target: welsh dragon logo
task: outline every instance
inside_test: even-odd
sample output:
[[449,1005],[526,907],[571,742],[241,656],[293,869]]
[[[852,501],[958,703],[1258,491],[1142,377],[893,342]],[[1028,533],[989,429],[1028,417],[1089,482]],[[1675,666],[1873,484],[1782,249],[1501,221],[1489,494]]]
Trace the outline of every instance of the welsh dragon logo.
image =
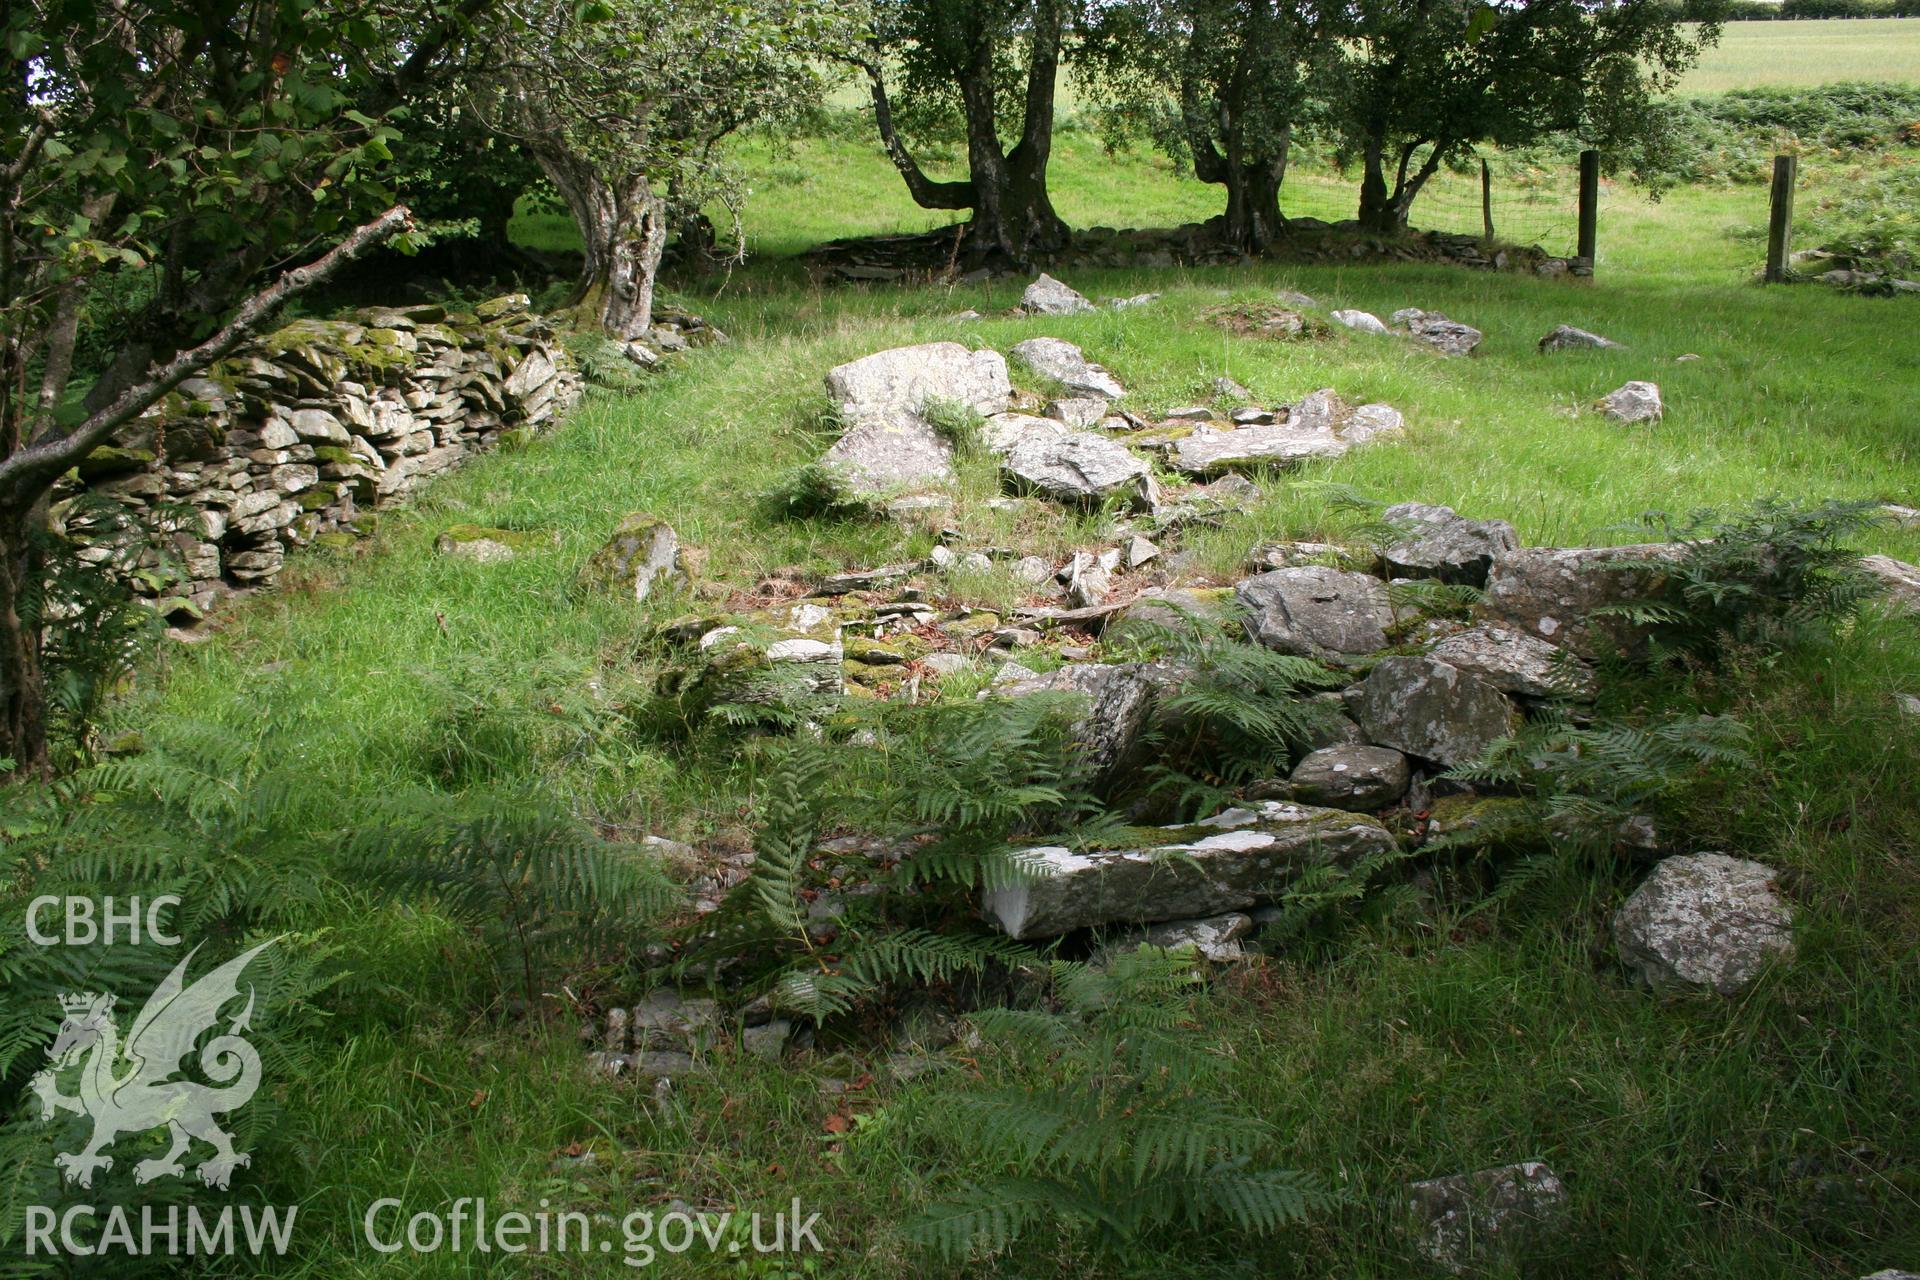
[[[194,952],[181,961],[147,1001],[121,1044],[112,1014],[117,997],[90,992],[61,996],[65,1017],[49,1054],[50,1066],[34,1076],[30,1085],[41,1100],[43,1121],[64,1109],[94,1120],[93,1136],[81,1151],[56,1154],[55,1161],[67,1181],[89,1189],[96,1170],[112,1170],[113,1159],[102,1152],[122,1134],[140,1134],[165,1126],[172,1142],[165,1156],[137,1163],[134,1178],[141,1185],[163,1176],[185,1177],[182,1159],[196,1139],[213,1147],[215,1156],[198,1164],[197,1175],[206,1186],[227,1189],[234,1169],[251,1164],[214,1118],[246,1105],[260,1084],[260,1058],[241,1033],[248,1029],[254,1006],[253,989],[247,988],[245,1007],[199,1051],[199,1067],[215,1084],[172,1079],[203,1033],[218,1028],[221,1008],[240,996],[240,975],[271,939],[186,986],[185,975]],[[77,1093],[60,1092],[60,1075],[78,1065]]]

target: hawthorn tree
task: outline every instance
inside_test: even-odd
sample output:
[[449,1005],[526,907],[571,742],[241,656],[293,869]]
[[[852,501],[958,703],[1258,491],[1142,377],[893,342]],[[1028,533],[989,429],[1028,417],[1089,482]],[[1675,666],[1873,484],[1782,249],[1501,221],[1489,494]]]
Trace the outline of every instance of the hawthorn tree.
[[1443,165],[1481,143],[1520,147],[1559,132],[1573,133],[1595,145],[1624,144],[1648,119],[1652,98],[1669,90],[1719,34],[1717,21],[1683,22],[1681,9],[1660,0],[1447,0],[1351,0],[1337,19],[1339,67],[1328,79],[1330,124],[1344,157],[1359,159],[1362,171],[1358,219],[1369,230],[1392,233],[1404,228],[1420,190]]
[[390,0],[322,0],[306,5],[242,5],[229,0],[135,0],[104,6],[85,0],[17,0],[0,19],[0,343],[0,759],[17,772],[44,773],[48,765],[40,597],[47,496],[60,477],[180,383],[266,325],[280,304],[410,225],[405,207],[389,207],[379,178],[395,131],[385,118],[427,79],[450,66],[493,0],[456,0],[423,8]]
[[1145,133],[1201,181],[1225,187],[1226,209],[1216,223],[1219,239],[1252,254],[1266,250],[1285,228],[1279,197],[1295,132],[1318,111],[1314,85],[1330,51],[1326,20],[1321,8],[1308,0],[1140,0],[1101,7],[1087,36],[1086,62],[1098,71],[1089,84],[1104,101],[1114,139]]
[[673,217],[669,191],[685,218],[710,199],[735,200],[738,188],[718,152],[718,143],[748,125],[778,121],[817,100],[821,86],[816,67],[823,50],[845,38],[832,0],[608,0],[585,7],[570,0],[545,0],[519,11],[520,21],[493,60],[492,73],[473,99],[482,113],[533,157],[570,212],[584,244],[584,269],[572,305],[580,319],[622,339],[637,337],[650,326],[655,279]]
[[[960,253],[970,264],[1021,266],[1066,246],[1070,232],[1051,204],[1048,181],[1058,76],[1064,44],[1080,15],[1075,0],[871,0],[867,37],[839,56],[866,72],[879,136],[914,201],[923,208],[972,211]],[[965,136],[967,178],[954,180],[930,179],[914,154],[909,135],[935,136],[956,124]],[[899,116],[888,84],[895,74],[906,95]]]

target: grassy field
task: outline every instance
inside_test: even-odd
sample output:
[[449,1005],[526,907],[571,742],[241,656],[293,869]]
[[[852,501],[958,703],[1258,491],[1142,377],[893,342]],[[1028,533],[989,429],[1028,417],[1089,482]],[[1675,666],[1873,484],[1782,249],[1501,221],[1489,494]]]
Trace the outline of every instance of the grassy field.
[[[1540,906],[1486,915],[1443,893],[1424,913],[1375,921],[1328,948],[1272,959],[1193,1006],[1190,1025],[1221,1060],[1239,1104],[1272,1122],[1285,1160],[1340,1187],[1345,1206],[1275,1238],[1147,1243],[1118,1263],[1066,1237],[964,1267],[935,1265],[907,1247],[898,1223],[951,1181],[968,1142],[941,1090],[978,1078],[1055,1088],[1046,1068],[984,1050],[916,1082],[859,1084],[892,1045],[855,1036],[788,1064],[733,1060],[656,1106],[641,1088],[591,1080],[558,991],[527,1021],[477,998],[472,949],[414,913],[342,920],[335,939],[350,963],[403,946],[413,965],[382,998],[404,1015],[345,1009],[339,1046],[316,1057],[266,1193],[302,1195],[313,1231],[284,1269],[310,1276],[605,1275],[601,1258],[483,1267],[469,1255],[380,1257],[358,1239],[358,1214],[381,1193],[426,1207],[466,1196],[618,1214],[670,1202],[773,1210],[794,1195],[821,1213],[833,1255],[808,1274],[874,1278],[913,1274],[1405,1277],[1413,1264],[1373,1202],[1407,1179],[1527,1157],[1548,1159],[1575,1187],[1576,1219],[1538,1274],[1568,1277],[1850,1277],[1920,1259],[1913,1031],[1920,913],[1914,735],[1891,733],[1890,690],[1920,690],[1920,643],[1907,623],[1869,619],[1834,641],[1775,658],[1725,695],[1757,733],[1757,766],[1690,817],[1701,836],[1788,870],[1807,909],[1800,963],[1741,1002],[1647,997],[1606,962],[1605,920],[1627,885],[1619,872],[1558,886]],[[1763,495],[1920,501],[1920,436],[1911,415],[1920,348],[1889,339],[1910,308],[1823,291],[1754,288],[1754,246],[1724,230],[1759,218],[1759,192],[1678,191],[1656,206],[1623,191],[1608,196],[1599,277],[1589,284],[1427,267],[1300,267],[1075,273],[1090,296],[1162,292],[1154,306],[1042,323],[1007,316],[1020,282],[931,290],[814,288],[782,257],[827,236],[925,225],[870,147],[832,140],[750,157],[759,190],[749,221],[763,259],[680,297],[731,332],[734,343],[689,357],[634,396],[596,394],[566,428],[524,450],[485,458],[444,481],[351,554],[307,555],[276,593],[233,613],[217,643],[177,653],[115,728],[206,720],[329,781],[343,814],[399,788],[442,785],[434,764],[457,748],[489,789],[538,788],[614,833],[739,842],[758,789],[752,755],[695,754],[624,716],[658,673],[643,638],[663,613],[568,597],[573,571],[624,511],[653,510],[708,554],[705,578],[725,583],[926,555],[931,530],[771,516],[762,497],[823,448],[821,375],[834,364],[888,346],[949,337],[1002,349],[1039,331],[1071,339],[1114,369],[1148,410],[1192,401],[1225,374],[1276,404],[1322,386],[1401,407],[1410,438],[1268,484],[1268,498],[1188,545],[1184,573],[1225,579],[1259,540],[1338,534],[1341,519],[1306,481],[1333,481],[1385,501],[1423,500],[1512,521],[1529,544],[1625,541],[1641,512],[1739,507]],[[1489,333],[1477,359],[1444,362],[1396,341],[1347,334],[1305,345],[1232,339],[1199,318],[1205,307],[1302,288],[1328,306],[1438,308]],[[1090,141],[1068,137],[1059,164],[1062,211],[1075,223],[1173,221],[1211,211],[1212,195],[1144,158],[1101,169]],[[1100,518],[1002,514],[968,503],[946,518],[972,540],[1060,552],[1101,538]],[[435,534],[456,521],[558,532],[558,544],[503,569],[436,556]],[[1663,384],[1670,417],[1653,430],[1619,430],[1580,410],[1602,391],[1641,376]],[[1559,321],[1604,331],[1627,348],[1549,360],[1533,342]],[[800,1275],[692,1254],[655,1263],[666,1275]],[[631,970],[618,962],[569,980],[577,998],[635,995]],[[1862,548],[1920,559],[1920,533],[1882,530]],[[997,578],[956,587],[958,598],[997,603],[1013,588]],[[533,724],[490,750],[479,725]],[[984,497],[992,478],[973,462],[967,492]]]
[[1745,88],[1810,86],[1849,80],[1913,83],[1920,80],[1920,18],[1888,18],[1726,23],[1720,42],[1683,81],[1683,92],[1705,94]]

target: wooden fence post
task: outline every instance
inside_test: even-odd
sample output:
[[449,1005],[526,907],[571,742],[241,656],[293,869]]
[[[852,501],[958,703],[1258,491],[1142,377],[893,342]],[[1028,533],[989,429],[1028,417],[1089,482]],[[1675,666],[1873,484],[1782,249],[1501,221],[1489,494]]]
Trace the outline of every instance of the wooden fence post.
[[1483,157],[1480,162],[1481,192],[1483,223],[1483,238],[1489,245],[1495,240],[1495,227],[1492,209],[1492,183],[1489,162]]
[[1600,152],[1590,149],[1581,151],[1579,158],[1578,244],[1574,270],[1576,274],[1591,276],[1594,272],[1597,238],[1597,217],[1600,175]]
[[1764,279],[1766,283],[1785,283],[1789,278],[1792,215],[1797,174],[1797,157],[1789,155],[1775,156],[1771,193],[1771,203],[1766,265]]

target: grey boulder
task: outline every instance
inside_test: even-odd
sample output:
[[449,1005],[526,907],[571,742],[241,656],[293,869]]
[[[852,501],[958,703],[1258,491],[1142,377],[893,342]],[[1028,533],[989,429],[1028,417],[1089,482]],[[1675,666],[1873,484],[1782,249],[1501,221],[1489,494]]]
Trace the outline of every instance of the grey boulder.
[[1390,571],[1401,576],[1437,578],[1445,581],[1482,585],[1496,556],[1518,548],[1519,540],[1513,526],[1502,520],[1468,520],[1449,507],[1416,503],[1404,503],[1386,508],[1382,518],[1389,524],[1407,531],[1406,536],[1386,549],[1385,559]]
[[919,415],[932,400],[960,404],[984,416],[1002,412],[1010,405],[1012,393],[1005,358],[990,350],[975,351],[955,342],[937,342],[882,351],[836,367],[826,375],[826,386],[844,421],[851,424],[900,412]]
[[1075,398],[1119,399],[1127,393],[1124,387],[1104,366],[1088,361],[1078,346],[1058,338],[1040,337],[1022,341],[1012,348],[1012,356],[1032,371],[1061,385]]
[[1407,1189],[1406,1207],[1417,1248],[1432,1261],[1455,1274],[1501,1262],[1513,1263],[1563,1229],[1570,1214],[1570,1197],[1562,1180],[1545,1164],[1531,1161],[1413,1183]]
[[1629,381],[1600,400],[1597,405],[1603,415],[1611,421],[1624,425],[1658,422],[1664,417],[1664,407],[1659,387],[1655,383],[1644,381]]
[[1860,568],[1880,583],[1885,601],[1899,611],[1920,614],[1920,567],[1882,555],[1871,555],[1861,559]]
[[1384,335],[1390,332],[1388,326],[1376,316],[1367,311],[1354,309],[1339,309],[1331,312],[1330,317],[1333,321],[1351,329],[1364,333]]
[[1009,412],[995,415],[984,420],[980,430],[981,441],[990,453],[1003,455],[1029,440],[1058,438],[1067,434],[1069,429],[1066,423],[1051,417],[1042,418],[1015,412]]
[[1048,274],[1043,273],[1023,291],[1019,309],[1030,315],[1069,315],[1095,311],[1093,303],[1083,295]]
[[1683,544],[1637,544],[1603,548],[1522,548],[1498,555],[1489,573],[1479,610],[1484,616],[1591,658],[1610,647],[1630,652],[1644,640],[1647,630],[1625,618],[1595,615],[1603,607],[1661,601],[1668,581],[1664,568],[1682,559],[1687,551]]
[[1288,779],[1292,799],[1304,803],[1357,812],[1377,811],[1395,803],[1404,796],[1411,781],[1411,771],[1406,757],[1398,750],[1370,745],[1332,745],[1310,752],[1295,766]]
[[1005,359],[993,351],[973,351],[957,343],[940,342],[883,351],[832,369],[825,380],[846,430],[821,460],[857,496],[870,497],[952,481],[952,447],[924,416],[932,403],[954,404],[981,415],[1001,414],[1012,400]]
[[1023,697],[1038,694],[1074,695],[1083,704],[1074,719],[1073,736],[1097,780],[1105,780],[1123,770],[1147,726],[1162,683],[1161,673],[1142,663],[1112,664],[1085,663],[1070,665],[1042,675],[1007,664],[1014,674],[1003,681],[996,679],[992,693],[1001,697]]
[[1114,440],[1091,432],[1075,432],[1056,437],[1029,436],[1008,452],[1000,464],[1003,475],[1018,489],[1037,492],[1065,503],[1095,504],[1113,496],[1125,497],[1137,508],[1150,509],[1158,496],[1146,463]]
[[1293,879],[1309,868],[1328,865],[1346,866],[1396,847],[1392,837],[1378,821],[1362,815],[1274,801],[1249,809],[1233,809],[1187,827],[1165,828],[1166,841],[1129,849],[1081,852],[1053,846],[1030,848],[1013,855],[1020,878],[985,892],[982,909],[991,922],[1013,938],[1047,937],[1098,924],[1188,919],[1224,914],[1277,899]]
[[1480,758],[1491,744],[1513,732],[1519,720],[1508,698],[1490,683],[1433,657],[1393,656],[1378,662],[1350,701],[1351,712],[1371,741],[1449,768]]
[[1623,345],[1595,333],[1572,326],[1563,324],[1557,326],[1539,340],[1538,349],[1544,353],[1583,349],[1621,349]]
[[1773,870],[1756,862],[1711,852],[1665,858],[1613,916],[1613,935],[1622,961],[1656,988],[1689,987],[1711,989],[1727,997],[1745,992],[1770,962],[1793,955],[1792,911],[1775,889]]
[[1440,312],[1428,312],[1413,307],[1393,312],[1391,319],[1393,325],[1403,328],[1414,338],[1450,356],[1469,356],[1485,338],[1482,332],[1468,325],[1451,320]]
[[1445,637],[1429,651],[1431,656],[1481,678],[1506,693],[1536,698],[1562,697],[1590,701],[1598,691],[1592,667],[1569,651],[1527,633],[1494,624],[1483,624]]
[[1318,565],[1279,569],[1244,580],[1235,595],[1247,612],[1246,627],[1251,638],[1278,652],[1336,662],[1352,661],[1388,647],[1385,629],[1393,621],[1384,583],[1371,576]]
[[1198,920],[1168,921],[1122,937],[1109,948],[1109,952],[1146,946],[1171,951],[1190,950],[1201,959],[1216,962],[1227,962],[1242,959],[1245,953],[1240,940],[1253,930],[1253,919],[1243,913],[1229,913]]

